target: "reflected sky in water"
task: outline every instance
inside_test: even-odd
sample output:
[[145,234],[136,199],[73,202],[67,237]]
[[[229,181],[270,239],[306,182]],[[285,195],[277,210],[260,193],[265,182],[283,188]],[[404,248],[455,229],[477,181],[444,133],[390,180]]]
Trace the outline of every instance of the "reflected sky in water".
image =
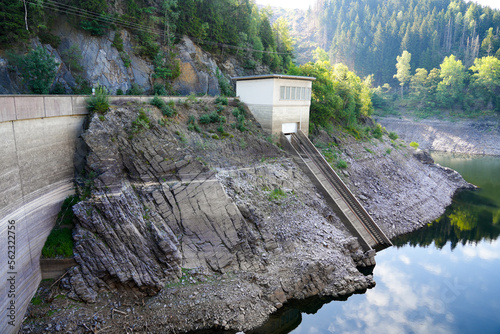
[[386,249],[377,255],[378,264],[373,272],[378,285],[362,295],[353,295],[345,302],[333,302],[325,305],[314,315],[302,315],[302,323],[291,333],[474,333],[500,333],[500,285],[498,281],[500,262],[500,241],[482,242],[476,246],[466,245],[458,245],[452,252],[449,244],[440,250],[433,245],[426,248],[403,247]]
[[464,193],[456,197],[453,204],[439,220],[430,226],[395,241],[395,246],[377,253],[374,276],[378,286],[361,295],[353,295],[346,302],[335,301],[325,305],[315,314],[302,314],[302,322],[292,333],[448,333],[500,333],[500,243],[498,239],[500,232],[500,158],[484,157],[480,158],[451,155],[433,156],[441,164],[456,169],[469,181],[481,187],[480,191]]

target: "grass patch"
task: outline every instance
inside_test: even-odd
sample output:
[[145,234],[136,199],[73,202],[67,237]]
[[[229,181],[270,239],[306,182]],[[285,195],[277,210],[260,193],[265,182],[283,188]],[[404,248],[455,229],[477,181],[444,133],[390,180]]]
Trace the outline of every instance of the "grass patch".
[[61,228],[57,227],[53,229],[48,237],[42,250],[42,257],[47,258],[51,258],[62,257],[67,258],[73,256],[73,247],[72,228]]
[[287,195],[284,190],[283,190],[280,188],[276,188],[269,194],[268,199],[270,201],[274,201],[283,199],[287,197]]
[[336,167],[339,169],[346,169],[348,166],[347,162],[341,159],[339,159],[336,164]]
[[188,140],[187,139],[183,133],[179,131],[176,131],[175,133],[178,137],[179,135],[180,142],[183,144],[187,144]]

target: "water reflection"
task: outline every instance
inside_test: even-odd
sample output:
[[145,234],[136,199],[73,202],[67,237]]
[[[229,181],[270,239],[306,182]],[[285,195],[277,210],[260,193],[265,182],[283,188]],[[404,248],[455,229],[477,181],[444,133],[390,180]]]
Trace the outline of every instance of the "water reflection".
[[418,246],[423,247],[429,246],[434,242],[437,248],[442,248],[448,241],[453,249],[459,244],[476,243],[482,240],[496,240],[500,234],[500,207],[492,200],[482,196],[480,189],[476,191],[464,191],[455,196],[452,205],[448,207],[444,215],[427,227],[393,240],[393,243],[397,248],[407,244],[414,247]]
[[315,315],[303,315],[302,323],[291,333],[453,333],[500,333],[500,302],[496,299],[500,294],[500,288],[497,283],[500,263],[500,242],[481,242],[475,246],[458,244],[452,252],[451,247],[438,248],[433,244],[426,248],[401,247],[387,249],[377,255],[378,263],[374,271],[377,286],[364,294],[352,296],[345,302],[333,302],[323,306]]
[[[364,294],[351,296],[346,302],[333,302],[323,305],[315,315],[302,314],[302,323],[290,333],[412,333],[500,333],[500,300],[500,286],[497,281],[500,271],[500,243],[498,239],[500,232],[500,159],[487,157],[471,159],[467,157],[447,155],[434,157],[441,164],[456,169],[470,182],[480,186],[480,190],[463,192],[458,195],[442,217],[423,229],[393,241],[396,246],[378,253],[374,276],[378,285]],[[258,333],[273,333],[262,331]]]

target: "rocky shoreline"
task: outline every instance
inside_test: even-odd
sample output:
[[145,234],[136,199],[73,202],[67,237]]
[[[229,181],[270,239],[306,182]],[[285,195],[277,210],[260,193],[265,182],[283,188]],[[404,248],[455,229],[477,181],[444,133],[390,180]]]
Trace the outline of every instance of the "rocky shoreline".
[[[199,131],[189,131],[188,121],[216,108],[214,100],[177,105],[178,116],[165,122],[157,108],[117,102],[104,117],[93,116],[84,137],[88,152],[84,176],[93,175],[89,196],[74,207],[77,218],[74,231],[76,267],[51,289],[42,284],[39,291],[44,303],[29,308],[21,333],[61,332],[70,333],[102,332],[111,333],[135,332],[170,333],[204,329],[238,331],[256,327],[287,302],[314,296],[342,297],[374,287],[375,283],[371,275],[363,275],[357,267],[374,265],[373,252],[364,255],[357,241],[340,222],[323,198],[287,153],[274,146],[247,111],[246,122],[249,131],[242,132],[228,125],[235,120],[231,111],[239,106],[234,102],[222,112],[227,119],[223,138],[214,139],[217,125],[204,125]],[[470,186],[456,172],[434,165],[400,141],[392,141],[385,135],[382,140],[357,141],[339,131],[332,134],[323,133],[315,138],[316,144],[336,142],[338,154],[349,166],[339,172],[389,237],[406,233],[440,216],[456,190]],[[142,108],[151,125],[137,132],[130,131]],[[80,181],[80,192],[91,182]]]
[[493,117],[473,119],[464,119],[451,121],[438,119],[428,119],[414,120],[406,116],[400,117],[380,117],[376,119],[379,122],[389,131],[395,132],[404,140],[409,143],[413,141],[419,143],[419,147],[424,150],[448,152],[478,155],[500,155],[500,147],[497,140],[500,136],[500,121],[499,117]]

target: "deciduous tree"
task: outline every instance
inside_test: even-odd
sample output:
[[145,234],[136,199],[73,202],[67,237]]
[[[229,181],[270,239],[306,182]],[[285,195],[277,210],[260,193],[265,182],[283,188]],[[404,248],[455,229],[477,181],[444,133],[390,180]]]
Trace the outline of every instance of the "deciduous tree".
[[397,70],[397,74],[393,76],[400,82],[401,90],[401,97],[403,97],[403,91],[404,85],[410,81],[411,77],[410,72],[410,68],[411,54],[405,50],[402,54],[401,56],[397,56],[397,62],[396,66]]

